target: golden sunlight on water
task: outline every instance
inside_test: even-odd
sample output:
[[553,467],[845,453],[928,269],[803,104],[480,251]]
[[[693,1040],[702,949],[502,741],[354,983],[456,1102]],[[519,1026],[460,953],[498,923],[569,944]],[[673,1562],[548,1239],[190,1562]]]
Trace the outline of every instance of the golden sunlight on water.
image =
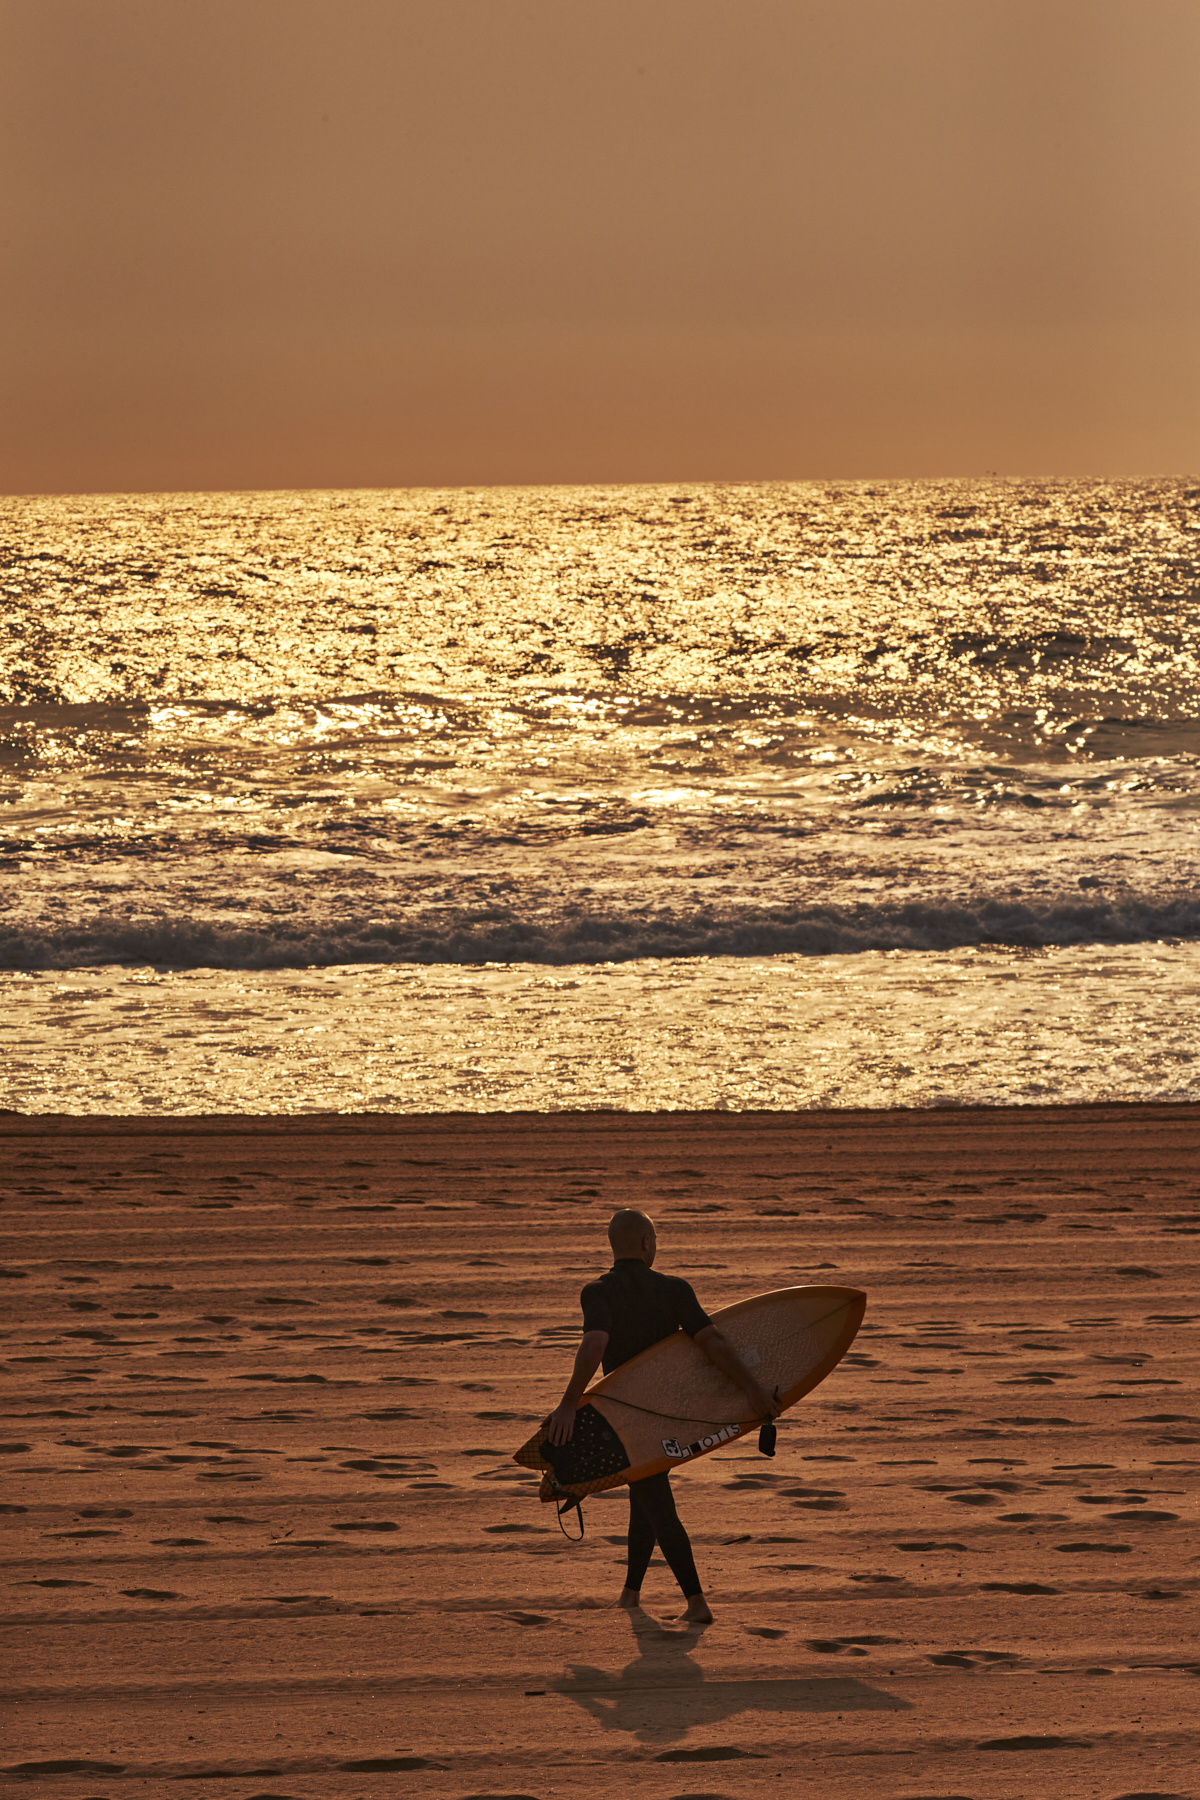
[[451,693],[606,688],[656,695],[821,694],[926,725],[951,716],[985,724],[1013,704],[1031,709],[1082,686],[1120,691],[1144,677],[1160,700],[1197,685],[1196,640],[1181,629],[1192,607],[1196,497],[1185,484],[949,482],[227,495],[130,496],[5,502],[0,513],[15,535],[5,602],[12,631],[3,664],[11,697],[75,704],[209,700],[249,707],[300,696],[313,729],[312,703],[401,687]]
[[1,978],[5,1021],[0,1030],[7,1105],[26,1112],[108,1113],[401,1112],[837,1108],[1195,1098],[1200,1091],[1200,945],[1157,945],[1044,951],[654,960],[548,969],[528,964],[232,972],[99,969]]
[[1200,938],[1200,626],[1194,570],[1200,491],[1189,482],[983,482],[72,497],[6,503],[0,663],[0,967],[14,971],[2,1104],[23,1108],[356,1108],[884,1105],[1192,1092],[1192,942]]

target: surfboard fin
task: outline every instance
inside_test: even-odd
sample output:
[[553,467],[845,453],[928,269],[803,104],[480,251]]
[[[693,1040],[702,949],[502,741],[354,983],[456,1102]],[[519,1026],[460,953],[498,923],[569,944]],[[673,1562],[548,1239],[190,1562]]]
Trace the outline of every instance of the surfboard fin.
[[[760,1453],[766,1457],[773,1458],[776,1452],[777,1432],[776,1426],[773,1418],[767,1418],[761,1425],[758,1440],[758,1448]],[[774,1390],[774,1398],[779,1401],[779,1389],[777,1384]]]

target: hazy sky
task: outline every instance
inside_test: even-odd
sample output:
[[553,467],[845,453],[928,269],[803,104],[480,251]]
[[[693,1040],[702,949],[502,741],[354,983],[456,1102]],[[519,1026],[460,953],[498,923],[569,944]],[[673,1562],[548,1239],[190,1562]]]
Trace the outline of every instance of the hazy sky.
[[10,492],[981,474],[1194,473],[1200,468],[1200,7],[1196,0],[94,0],[0,0],[3,196],[0,490]]

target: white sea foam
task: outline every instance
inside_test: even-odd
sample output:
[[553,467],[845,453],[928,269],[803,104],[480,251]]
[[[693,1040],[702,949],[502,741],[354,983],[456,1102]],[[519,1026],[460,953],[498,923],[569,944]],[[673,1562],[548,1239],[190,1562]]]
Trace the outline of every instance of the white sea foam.
[[387,1112],[728,1109],[982,1105],[1200,1099],[1200,944],[1035,950],[975,949],[811,957],[683,958],[548,968],[527,964],[346,966],[307,971],[100,969],[0,976],[0,1057],[4,1105],[29,1113]]
[[1161,483],[959,483],[84,498],[0,503],[6,575],[0,612],[0,968],[33,972],[150,964],[164,970],[394,969],[511,964],[527,968],[742,968],[774,960],[972,954],[972,947],[1145,946],[1200,937],[1200,609],[1194,569],[1200,488]]

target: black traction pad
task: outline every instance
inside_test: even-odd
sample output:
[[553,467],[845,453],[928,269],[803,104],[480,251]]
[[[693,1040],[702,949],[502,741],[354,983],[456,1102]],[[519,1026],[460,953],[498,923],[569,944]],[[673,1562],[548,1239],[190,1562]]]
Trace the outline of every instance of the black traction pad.
[[618,1475],[630,1467],[630,1461],[620,1438],[607,1421],[593,1406],[584,1404],[577,1412],[574,1433],[569,1443],[553,1447],[545,1436],[539,1441],[538,1450],[543,1466],[551,1469],[560,1488],[586,1486]]

